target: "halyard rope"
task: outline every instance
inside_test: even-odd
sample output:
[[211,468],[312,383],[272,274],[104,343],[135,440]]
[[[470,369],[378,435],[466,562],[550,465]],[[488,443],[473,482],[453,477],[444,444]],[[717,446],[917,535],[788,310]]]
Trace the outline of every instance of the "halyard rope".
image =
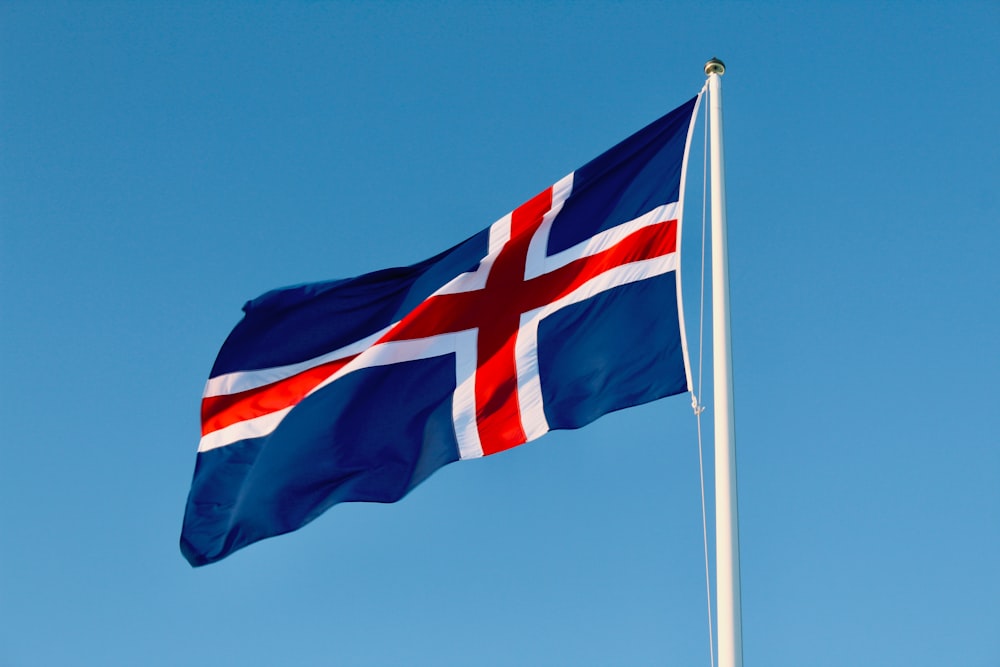
[[705,409],[700,400],[702,385],[704,336],[705,292],[705,268],[706,234],[708,143],[708,107],[706,103],[704,115],[703,178],[700,283],[698,357],[698,375],[696,392],[692,397],[692,407],[696,416],[699,464],[704,556],[709,638],[710,667],[715,667],[710,571],[707,529],[702,424],[701,416]]

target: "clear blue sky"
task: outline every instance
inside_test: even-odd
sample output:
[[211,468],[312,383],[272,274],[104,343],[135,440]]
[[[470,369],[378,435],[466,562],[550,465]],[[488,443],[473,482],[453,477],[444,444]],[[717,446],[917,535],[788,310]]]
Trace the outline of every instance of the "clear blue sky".
[[[298,533],[259,543],[218,564],[193,571],[179,554],[177,541],[197,445],[199,398],[212,361],[246,300],[276,286],[351,275],[423,259],[480,230],[528,197],[699,91],[707,58],[723,58],[743,570],[745,656],[748,667],[1000,665],[1000,371],[998,143],[1000,8],[995,2],[793,3],[70,3],[0,3],[0,473],[0,664],[13,666],[388,665],[709,665],[695,424],[685,396],[610,415],[581,431],[557,433],[503,455],[447,467],[397,505],[340,505]],[[689,313],[695,312],[700,165],[694,164],[684,259]]]

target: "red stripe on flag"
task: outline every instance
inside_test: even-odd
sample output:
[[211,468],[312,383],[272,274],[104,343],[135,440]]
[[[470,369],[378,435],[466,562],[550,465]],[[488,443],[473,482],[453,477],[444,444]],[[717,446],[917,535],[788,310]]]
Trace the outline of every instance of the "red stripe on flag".
[[476,417],[484,455],[507,449],[527,441],[521,420],[517,386],[516,358],[515,345],[522,311],[518,307],[524,281],[527,253],[530,242],[552,206],[552,189],[549,188],[513,211],[511,219],[511,238],[495,260],[484,288],[480,294],[480,309],[488,313],[487,318],[481,321],[477,338],[477,367],[475,385]]
[[676,251],[677,220],[671,220],[640,228],[611,247],[593,255],[580,258],[548,273],[524,281],[527,251],[531,240],[551,204],[551,189],[513,212],[511,238],[494,260],[485,288],[477,291],[445,294],[429,298],[386,334],[380,342],[417,338],[472,329],[477,329],[477,365],[475,389],[476,420],[483,454],[488,455],[525,443],[526,439],[519,412],[515,350],[521,315],[556,301],[607,271],[631,263],[663,256]]
[[[484,455],[503,451],[526,441],[519,410],[515,351],[516,339],[521,315],[564,297],[606,271],[635,262],[659,257],[676,251],[677,220],[671,220],[640,228],[611,247],[593,255],[580,258],[548,273],[524,281],[527,251],[531,240],[551,206],[551,188],[512,212],[511,237],[494,261],[485,287],[480,290],[434,296],[424,301],[377,342],[403,341],[477,328],[477,366],[475,395],[477,423]],[[351,356],[325,363],[274,383],[233,394],[205,397],[202,402],[202,434],[206,435],[231,425],[294,406],[320,384],[359,355]]]
[[202,432],[203,436],[227,426],[258,417],[296,405],[317,386],[357,356],[353,355],[341,359],[325,363],[274,383],[233,394],[205,397],[202,401]]

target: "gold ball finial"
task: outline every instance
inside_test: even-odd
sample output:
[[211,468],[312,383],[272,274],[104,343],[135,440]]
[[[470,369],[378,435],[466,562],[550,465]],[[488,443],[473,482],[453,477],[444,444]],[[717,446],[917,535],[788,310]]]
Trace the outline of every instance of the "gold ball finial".
[[725,73],[725,66],[723,62],[717,58],[712,57],[705,65],[704,70],[706,75],[716,74],[721,75]]

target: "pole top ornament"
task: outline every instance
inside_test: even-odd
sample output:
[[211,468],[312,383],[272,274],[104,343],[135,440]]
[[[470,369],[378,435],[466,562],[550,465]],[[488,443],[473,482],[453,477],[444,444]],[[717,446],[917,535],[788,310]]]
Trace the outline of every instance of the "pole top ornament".
[[723,62],[717,58],[712,57],[705,65],[704,70],[706,75],[716,74],[721,75],[725,73],[725,66]]

